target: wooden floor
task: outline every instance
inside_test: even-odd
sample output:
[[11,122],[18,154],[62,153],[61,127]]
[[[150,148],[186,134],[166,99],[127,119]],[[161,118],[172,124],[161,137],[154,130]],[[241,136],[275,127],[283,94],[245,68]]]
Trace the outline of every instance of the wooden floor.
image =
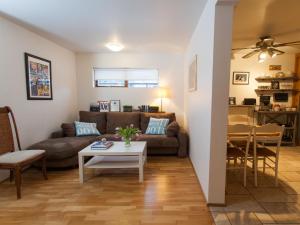
[[212,220],[191,164],[189,160],[175,157],[149,157],[145,170],[145,180],[143,184],[138,184],[138,170],[108,170],[96,171],[96,178],[91,170],[87,174],[88,180],[81,186],[78,180],[78,169],[59,171],[48,171],[49,180],[45,181],[39,170],[31,169],[25,172],[23,179],[22,200],[16,200],[15,186],[7,181],[0,185],[0,225],[7,225],[15,224],[30,225],[120,225],[126,224],[131,225],[201,225],[212,224]]

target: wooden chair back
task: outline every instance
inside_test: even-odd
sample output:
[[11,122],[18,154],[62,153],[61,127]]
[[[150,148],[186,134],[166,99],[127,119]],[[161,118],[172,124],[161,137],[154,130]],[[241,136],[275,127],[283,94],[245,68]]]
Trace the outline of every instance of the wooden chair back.
[[275,143],[279,146],[281,145],[281,141],[284,130],[284,125],[281,126],[273,123],[269,123],[258,127],[254,127],[253,132],[253,136],[255,140],[260,142],[267,143]]
[[237,141],[241,140],[250,141],[251,137],[252,130],[252,126],[241,124],[238,124],[234,125],[228,125],[228,131],[227,129],[228,136],[228,140],[233,140]]
[[14,116],[10,107],[6,106],[4,107],[0,107],[0,155],[9,152],[15,151],[14,142],[13,129],[12,131],[11,120],[12,120],[14,128],[18,146],[19,150],[21,149],[20,144],[19,137],[18,133]]
[[250,125],[250,117],[246,115],[228,115],[228,124],[231,125],[242,124],[246,125]]

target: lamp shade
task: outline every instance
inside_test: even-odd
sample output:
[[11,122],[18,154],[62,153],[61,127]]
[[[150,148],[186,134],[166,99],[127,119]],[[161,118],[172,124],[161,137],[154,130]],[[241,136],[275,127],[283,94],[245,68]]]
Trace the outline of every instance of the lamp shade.
[[160,88],[159,91],[159,98],[168,98],[168,92],[167,88]]

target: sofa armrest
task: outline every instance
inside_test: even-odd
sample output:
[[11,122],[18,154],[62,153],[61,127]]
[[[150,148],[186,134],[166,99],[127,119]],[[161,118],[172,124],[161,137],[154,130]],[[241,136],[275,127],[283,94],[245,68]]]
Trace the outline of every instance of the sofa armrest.
[[188,134],[183,128],[179,128],[181,129],[178,132],[177,137],[179,142],[178,157],[187,157],[188,155],[189,145],[189,141]]
[[60,138],[64,137],[63,132],[61,129],[60,131],[56,131],[50,134],[52,135],[50,136],[52,139],[56,138]]

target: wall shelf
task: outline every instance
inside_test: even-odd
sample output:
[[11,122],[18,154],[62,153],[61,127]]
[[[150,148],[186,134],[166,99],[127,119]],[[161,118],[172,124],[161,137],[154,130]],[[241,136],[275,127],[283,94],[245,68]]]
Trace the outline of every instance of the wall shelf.
[[254,79],[259,82],[264,82],[279,81],[298,81],[299,79],[298,77],[294,76],[292,77],[276,77],[278,78],[272,77],[258,77]]
[[295,93],[300,91],[297,89],[255,89],[255,92],[268,93],[279,93],[286,92],[290,92]]

